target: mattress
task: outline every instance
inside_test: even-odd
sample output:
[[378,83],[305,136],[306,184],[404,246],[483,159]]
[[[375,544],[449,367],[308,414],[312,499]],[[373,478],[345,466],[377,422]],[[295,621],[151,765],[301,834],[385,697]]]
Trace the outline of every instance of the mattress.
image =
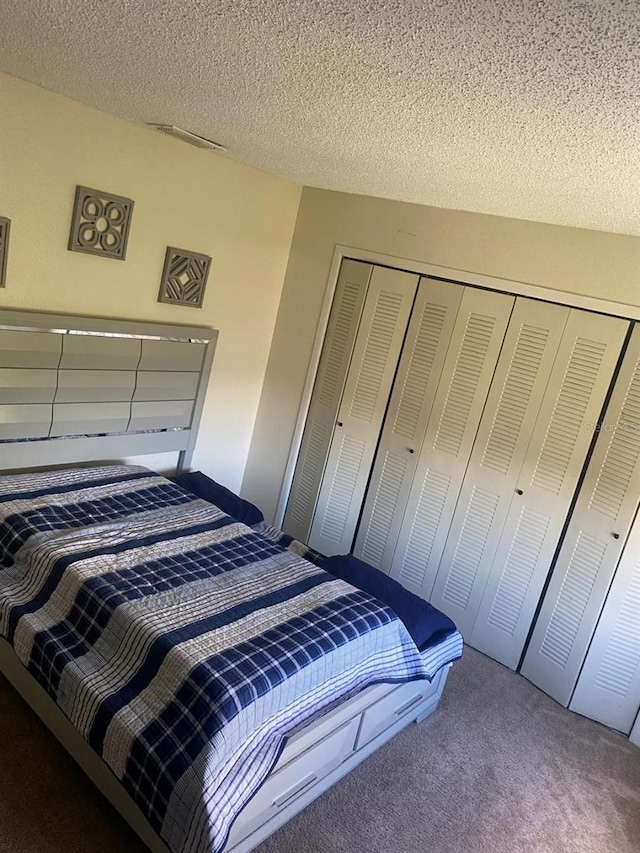
[[372,684],[428,678],[461,652],[460,637],[452,636],[420,655],[399,616],[374,597],[356,588],[148,470],[130,465],[0,478],[0,632],[12,645],[18,657],[118,778],[169,848],[179,853],[222,850],[233,821],[270,772],[288,735],[329,707]]

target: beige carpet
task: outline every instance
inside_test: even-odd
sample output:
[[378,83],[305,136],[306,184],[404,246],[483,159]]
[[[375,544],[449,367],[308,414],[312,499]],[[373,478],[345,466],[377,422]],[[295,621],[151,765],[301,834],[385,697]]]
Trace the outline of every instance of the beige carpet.
[[[462,662],[455,665],[438,712],[422,724],[409,727],[260,847],[260,853],[529,853],[640,853],[640,751],[619,735],[563,709],[523,679],[469,648]],[[0,680],[0,852],[16,853],[140,853],[144,849],[4,680]]]

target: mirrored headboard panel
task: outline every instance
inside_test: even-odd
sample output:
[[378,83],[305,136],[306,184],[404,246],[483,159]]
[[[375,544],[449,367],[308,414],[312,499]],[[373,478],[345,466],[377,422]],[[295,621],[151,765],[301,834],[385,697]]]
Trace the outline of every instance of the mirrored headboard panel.
[[174,451],[180,451],[180,467],[187,467],[194,449],[218,333],[210,328],[5,310],[0,310],[0,471]]

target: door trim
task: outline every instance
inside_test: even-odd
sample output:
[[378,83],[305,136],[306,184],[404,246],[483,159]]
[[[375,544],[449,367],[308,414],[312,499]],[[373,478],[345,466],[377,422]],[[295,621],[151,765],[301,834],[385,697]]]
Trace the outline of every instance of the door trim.
[[584,295],[547,288],[543,286],[458,270],[363,249],[336,244],[328,274],[324,297],[289,453],[274,523],[277,528],[282,525],[294,474],[321,354],[341,264],[344,258],[395,268],[411,273],[442,279],[464,285],[522,296],[630,320],[640,320],[640,307]]

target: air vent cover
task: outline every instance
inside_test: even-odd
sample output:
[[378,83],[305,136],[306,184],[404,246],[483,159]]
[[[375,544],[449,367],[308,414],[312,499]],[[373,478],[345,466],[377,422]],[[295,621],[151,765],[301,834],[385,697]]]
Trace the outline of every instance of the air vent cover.
[[171,125],[148,122],[147,126],[172,136],[197,147],[212,150],[219,152],[226,152],[227,150],[223,145],[203,137],[181,128]]

